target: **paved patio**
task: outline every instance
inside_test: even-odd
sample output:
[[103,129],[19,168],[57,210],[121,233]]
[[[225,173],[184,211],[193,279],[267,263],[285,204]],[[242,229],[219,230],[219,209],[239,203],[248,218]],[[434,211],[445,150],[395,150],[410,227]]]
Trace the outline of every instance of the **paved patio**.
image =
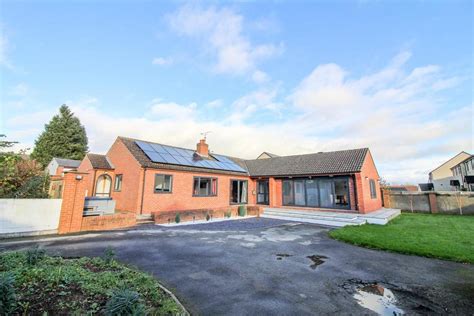
[[261,218],[165,228],[154,225],[143,225],[137,228],[123,231],[84,234],[75,236],[39,238],[2,242],[0,246],[1,251],[26,248],[38,243],[50,253],[66,256],[101,256],[108,245],[115,249],[119,260],[133,265],[154,275],[176,294],[193,313],[207,315],[251,315],[374,314],[371,310],[358,303],[358,288],[377,283],[392,291],[397,299],[396,306],[407,313],[468,314],[474,310],[474,266],[438,260],[372,250],[357,247],[330,239],[327,235],[329,228],[315,225]]

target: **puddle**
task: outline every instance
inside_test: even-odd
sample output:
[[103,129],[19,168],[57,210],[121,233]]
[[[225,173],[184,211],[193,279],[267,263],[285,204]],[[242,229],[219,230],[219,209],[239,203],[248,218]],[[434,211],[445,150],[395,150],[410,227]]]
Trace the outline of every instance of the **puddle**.
[[325,262],[325,259],[328,259],[328,257],[320,255],[311,255],[306,257],[311,260],[314,263],[309,266],[313,269],[316,269],[317,267]]
[[378,284],[367,284],[369,285],[364,285],[356,289],[356,292],[353,297],[357,300],[358,304],[363,307],[371,310],[379,315],[390,316],[394,316],[401,315],[405,314],[404,311],[396,306],[397,300],[395,296],[392,291]]
[[286,257],[290,257],[293,255],[282,253],[280,254],[276,254],[276,258],[277,260],[281,260]]

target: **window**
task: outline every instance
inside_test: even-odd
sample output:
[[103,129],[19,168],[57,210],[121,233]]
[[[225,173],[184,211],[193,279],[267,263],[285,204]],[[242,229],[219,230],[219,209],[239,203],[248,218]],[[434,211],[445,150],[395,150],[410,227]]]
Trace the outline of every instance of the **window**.
[[371,197],[372,199],[376,199],[377,198],[376,189],[376,185],[374,180],[372,179],[369,180],[370,187],[370,191]]
[[117,192],[121,191],[122,185],[122,179],[123,175],[121,174],[115,176],[114,191],[118,191]]
[[106,174],[102,174],[104,175],[99,176],[97,180],[96,187],[95,192],[96,190],[95,196],[102,197],[110,197],[110,194],[112,181],[110,176]]
[[216,178],[194,177],[193,194],[193,196],[217,196],[217,178]]
[[156,174],[155,175],[154,193],[171,193],[172,191],[172,176],[170,175]]
[[248,184],[247,180],[231,180],[230,185],[230,203],[233,204],[243,204],[247,203],[247,192]]

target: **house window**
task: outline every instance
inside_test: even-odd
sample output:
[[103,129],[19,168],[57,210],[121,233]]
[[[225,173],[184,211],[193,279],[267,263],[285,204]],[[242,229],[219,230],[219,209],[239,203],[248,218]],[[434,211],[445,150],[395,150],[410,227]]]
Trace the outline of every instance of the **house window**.
[[217,178],[195,177],[194,176],[193,195],[194,196],[217,196]]
[[171,193],[172,191],[172,175],[156,174],[155,175],[154,193]]
[[376,199],[377,198],[376,189],[376,185],[374,180],[372,179],[369,180],[370,187],[370,191],[371,197],[372,199]]
[[102,197],[110,197],[110,194],[112,181],[110,176],[106,174],[102,174],[104,175],[99,176],[97,180],[96,187],[95,192],[96,190],[95,196]]
[[121,174],[115,176],[114,191],[118,191],[117,192],[121,191],[122,185],[122,179],[123,175]]
[[233,204],[243,204],[247,203],[248,180],[231,180],[230,185],[230,203]]

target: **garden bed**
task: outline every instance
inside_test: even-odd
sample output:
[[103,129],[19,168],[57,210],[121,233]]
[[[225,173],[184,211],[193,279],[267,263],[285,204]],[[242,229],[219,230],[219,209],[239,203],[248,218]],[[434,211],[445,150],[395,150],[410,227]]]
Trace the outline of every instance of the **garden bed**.
[[377,225],[347,226],[330,232],[329,235],[335,239],[370,248],[386,250],[408,254],[444,259],[461,262],[474,263],[474,240],[473,236],[474,228],[474,216],[414,214],[407,214],[405,213],[394,219],[386,225]]
[[22,252],[8,252],[0,255],[0,310],[0,314],[33,314],[37,315],[46,313],[50,315],[71,314],[83,315],[88,314],[111,315],[124,314],[181,315],[187,313],[181,306],[152,276],[120,263],[113,259],[113,253],[110,249],[104,258],[67,258],[46,256],[41,250],[33,249]]

